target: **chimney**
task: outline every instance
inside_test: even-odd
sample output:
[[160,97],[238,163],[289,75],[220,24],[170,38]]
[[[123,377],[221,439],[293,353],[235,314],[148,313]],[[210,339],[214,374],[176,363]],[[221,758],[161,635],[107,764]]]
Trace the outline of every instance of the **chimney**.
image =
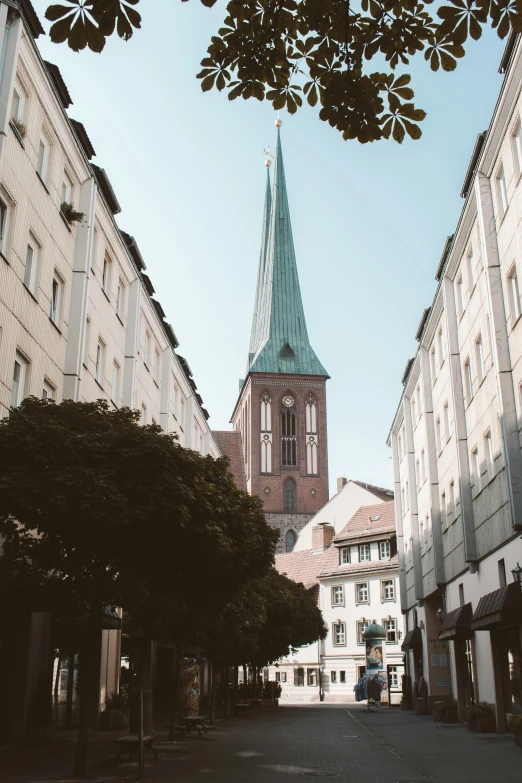
[[312,528],[312,551],[316,552],[323,551],[329,547],[334,536],[334,527],[328,523],[324,522],[325,523],[320,523]]
[[347,482],[347,479],[344,477],[341,477],[337,478],[337,491],[339,492],[344,486]]

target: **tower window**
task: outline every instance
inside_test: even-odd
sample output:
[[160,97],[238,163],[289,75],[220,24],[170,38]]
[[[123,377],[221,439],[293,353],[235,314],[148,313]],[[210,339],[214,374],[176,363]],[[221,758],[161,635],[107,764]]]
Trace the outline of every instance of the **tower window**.
[[[282,454],[281,461],[282,466],[297,466],[296,433],[296,416],[294,406],[291,407],[283,407],[281,415]],[[285,397],[285,401],[290,398]]]
[[285,483],[284,488],[284,511],[296,511],[295,496],[295,484],[292,479],[288,479]]
[[293,530],[289,530],[286,534],[285,541],[285,550],[287,554],[293,551],[296,543],[297,537]]
[[307,399],[306,408],[306,453],[307,475],[316,475],[318,472],[318,461],[317,457],[318,447],[317,426],[316,403],[314,398],[311,394]]

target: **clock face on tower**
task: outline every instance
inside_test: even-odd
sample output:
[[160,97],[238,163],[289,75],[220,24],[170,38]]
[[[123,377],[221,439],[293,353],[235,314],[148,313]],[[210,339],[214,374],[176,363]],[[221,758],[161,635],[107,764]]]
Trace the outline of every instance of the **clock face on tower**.
[[284,397],[283,396],[282,402],[284,406],[289,408],[293,406],[294,404],[294,400],[292,396],[288,395]]

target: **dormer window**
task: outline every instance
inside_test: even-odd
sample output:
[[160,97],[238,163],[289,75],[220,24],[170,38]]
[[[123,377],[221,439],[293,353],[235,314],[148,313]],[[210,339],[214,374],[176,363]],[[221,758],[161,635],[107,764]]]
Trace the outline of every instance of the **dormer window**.
[[341,565],[350,563],[350,550],[349,546],[344,548],[340,549],[340,561],[339,561]]
[[359,561],[361,562],[365,562],[370,561],[370,545],[368,544],[360,544],[359,547]]
[[387,541],[383,541],[379,542],[379,556],[381,560],[390,559],[391,555],[391,543],[388,539]]

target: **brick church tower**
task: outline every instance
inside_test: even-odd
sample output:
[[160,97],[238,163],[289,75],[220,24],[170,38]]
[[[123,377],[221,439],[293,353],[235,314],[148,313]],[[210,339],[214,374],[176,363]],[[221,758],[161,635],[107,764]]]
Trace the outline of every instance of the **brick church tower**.
[[267,522],[281,531],[278,552],[292,551],[298,533],[306,523],[328,500],[326,381],[329,377],[310,345],[301,296],[293,242],[278,119],[277,142],[273,188],[270,187],[270,162],[267,160],[267,179],[261,249],[246,378],[240,382],[240,392],[232,417],[233,428],[241,433],[247,490],[263,499]]

